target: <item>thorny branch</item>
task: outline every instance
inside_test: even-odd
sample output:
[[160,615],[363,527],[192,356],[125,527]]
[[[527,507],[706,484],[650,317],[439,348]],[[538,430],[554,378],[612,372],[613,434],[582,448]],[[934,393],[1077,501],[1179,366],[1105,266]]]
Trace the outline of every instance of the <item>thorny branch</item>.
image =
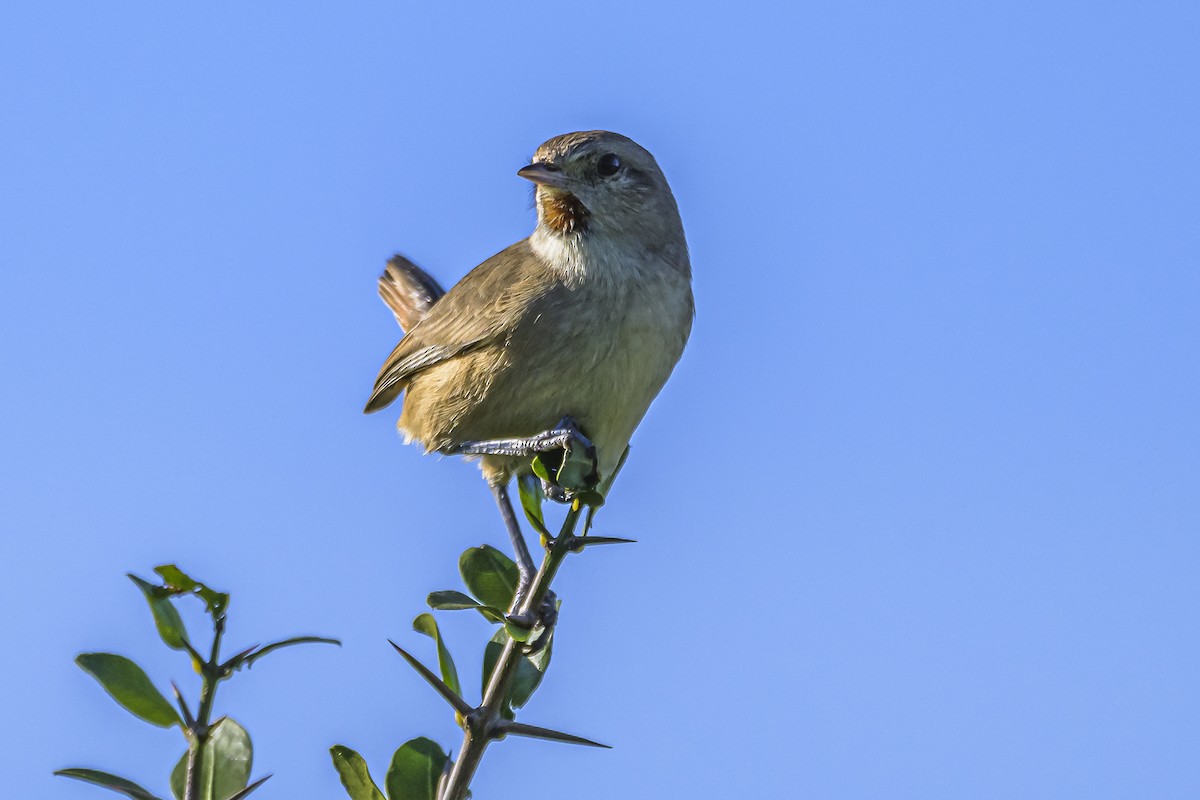
[[[492,672],[481,705],[464,715],[464,738],[459,754],[440,792],[440,800],[465,800],[470,782],[489,743],[508,734],[535,736],[598,746],[604,745],[564,734],[509,722],[501,714],[521,656],[535,646],[509,637]],[[577,500],[571,505],[558,537],[547,543],[547,549],[541,565],[519,607],[512,609],[511,615],[516,618],[530,618],[538,613],[547,598],[551,583],[566,556],[572,552],[581,550],[587,539],[576,536],[574,532],[580,517],[580,505]]]

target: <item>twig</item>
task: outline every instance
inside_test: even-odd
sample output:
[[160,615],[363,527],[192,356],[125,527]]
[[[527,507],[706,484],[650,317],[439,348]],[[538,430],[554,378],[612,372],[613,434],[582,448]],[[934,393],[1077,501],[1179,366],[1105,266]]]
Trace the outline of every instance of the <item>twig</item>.
[[[493,669],[480,706],[463,715],[464,738],[459,755],[446,781],[441,800],[465,800],[470,782],[490,742],[509,733],[526,734],[524,729],[516,729],[504,719],[501,713],[521,656],[528,645],[509,637]],[[546,599],[552,581],[566,556],[579,549],[580,539],[573,534],[581,515],[577,501],[571,505],[558,537],[548,543],[544,558],[521,605],[513,610],[514,617],[531,620]],[[595,744],[583,739],[582,743]]]
[[225,618],[222,614],[214,619],[214,635],[210,658],[199,663],[202,680],[200,699],[196,717],[188,726],[189,745],[188,749],[184,800],[200,800],[201,771],[200,766],[211,728],[209,724],[217,686],[223,676],[219,661],[220,646],[225,627]]

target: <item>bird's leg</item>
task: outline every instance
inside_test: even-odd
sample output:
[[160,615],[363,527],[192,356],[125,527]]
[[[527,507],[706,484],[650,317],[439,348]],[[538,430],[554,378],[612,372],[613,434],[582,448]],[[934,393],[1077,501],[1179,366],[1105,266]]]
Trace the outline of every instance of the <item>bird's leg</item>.
[[502,484],[491,485],[491,487],[512,542],[519,571],[519,579],[513,603],[509,610],[509,620],[532,629],[534,625],[540,623],[546,632],[534,644],[538,650],[548,641],[548,632],[553,629],[558,615],[556,597],[552,591],[548,591],[540,609],[524,619],[517,618],[516,610],[522,606],[536,574],[536,569],[513,509],[506,486]]
[[[546,474],[542,479],[546,496],[561,502],[569,500],[577,491],[593,489],[599,482],[596,448],[570,417],[564,417],[555,428],[530,437],[462,443],[454,448],[453,453],[465,455],[492,455],[527,457],[561,451],[558,459],[545,459]],[[519,579],[513,605],[508,618],[511,622],[531,629],[539,623],[545,632],[533,645],[538,649],[545,644],[557,618],[557,599],[549,591],[540,609],[519,619],[513,614],[523,603],[535,577],[536,569],[515,514],[505,484],[493,484],[491,488],[512,542],[519,571]]]
[[490,486],[503,518],[513,546],[519,571],[519,579],[514,601],[511,611],[521,606],[536,573],[536,568],[510,501],[506,485],[501,483]]
[[555,428],[526,438],[520,438],[467,442],[457,445],[451,452],[463,455],[492,455],[526,457],[563,451],[561,460],[548,465],[549,479],[546,483],[546,495],[555,500],[564,503],[576,490],[593,488],[599,482],[598,467],[595,447],[570,417],[564,417]]

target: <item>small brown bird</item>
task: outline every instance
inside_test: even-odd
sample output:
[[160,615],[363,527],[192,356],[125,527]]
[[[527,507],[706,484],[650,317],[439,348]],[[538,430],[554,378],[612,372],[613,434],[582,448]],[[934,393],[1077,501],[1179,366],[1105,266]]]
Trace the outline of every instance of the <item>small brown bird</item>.
[[652,155],[627,137],[604,131],[568,133],[545,142],[518,175],[536,184],[537,225],[532,235],[481,263],[445,294],[434,280],[402,257],[393,258],[380,281],[380,294],[407,333],[383,364],[364,412],[380,411],[406,392],[398,427],[408,441],[419,441],[428,452],[476,455],[501,508],[519,555],[524,547],[505,487],[511,477],[530,473],[530,455],[568,437],[587,438],[595,447],[598,477],[604,479],[616,468],[633,432],[682,354],[694,317],[689,256],[674,195]]

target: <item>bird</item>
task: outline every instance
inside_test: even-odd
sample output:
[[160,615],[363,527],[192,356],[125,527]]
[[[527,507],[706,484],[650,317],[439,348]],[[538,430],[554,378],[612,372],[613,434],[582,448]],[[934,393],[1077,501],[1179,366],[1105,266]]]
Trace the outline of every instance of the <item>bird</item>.
[[665,177],[651,153],[624,135],[597,130],[568,133],[546,140],[516,175],[534,183],[537,220],[533,233],[479,264],[448,291],[404,256],[393,257],[379,281],[379,292],[405,333],[382,365],[364,412],[376,412],[405,396],[397,427],[407,442],[418,442],[426,451],[477,458],[516,547],[523,577],[531,567],[507,492],[509,481],[532,473],[532,453],[571,441],[582,441],[594,456],[594,480],[604,480],[616,471],[633,433],[681,357],[690,334],[695,311],[689,253],[677,204]]

